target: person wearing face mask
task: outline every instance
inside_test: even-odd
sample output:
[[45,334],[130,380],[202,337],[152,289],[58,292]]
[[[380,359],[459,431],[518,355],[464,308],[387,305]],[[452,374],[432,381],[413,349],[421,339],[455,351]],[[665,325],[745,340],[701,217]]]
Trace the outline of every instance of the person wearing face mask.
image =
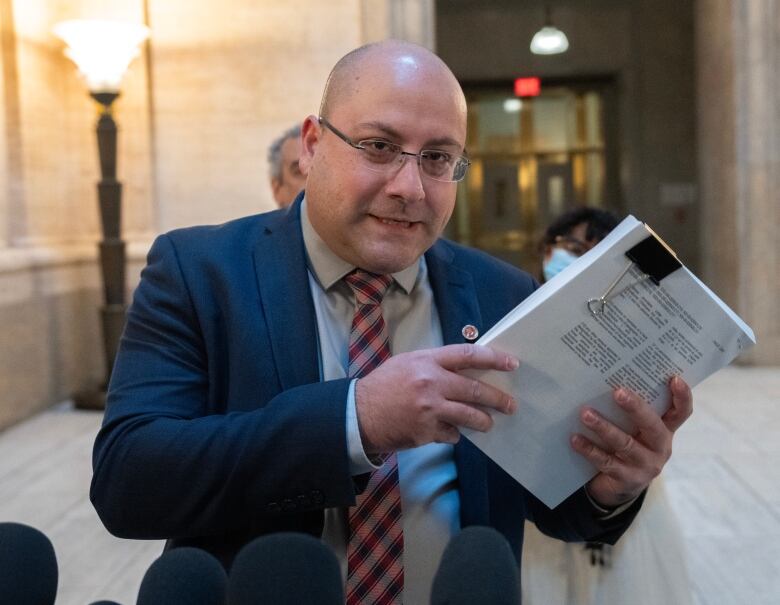
[[562,214],[549,225],[542,239],[541,246],[543,257],[541,282],[547,282],[603,239],[619,222],[617,217],[609,211],[590,207],[578,207]]
[[[598,542],[582,544],[568,544],[551,540],[530,523],[526,523],[521,578],[524,605],[555,603],[563,605],[591,605],[629,603],[633,605],[654,605],[658,603],[692,604],[692,596],[679,525],[665,489],[663,479],[660,475],[648,490],[644,505],[635,522],[615,546]],[[547,282],[596,245],[618,225],[619,219],[610,211],[589,207],[578,207],[562,214],[549,225],[540,244],[542,255],[542,282]]]

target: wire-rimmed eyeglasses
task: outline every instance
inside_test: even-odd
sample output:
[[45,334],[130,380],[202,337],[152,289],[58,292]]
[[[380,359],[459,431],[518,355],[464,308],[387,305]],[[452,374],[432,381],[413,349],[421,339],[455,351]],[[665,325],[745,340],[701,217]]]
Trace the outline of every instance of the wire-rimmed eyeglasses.
[[456,182],[461,180],[465,177],[470,161],[467,157],[450,153],[442,150],[424,149],[417,153],[405,152],[401,146],[383,139],[372,138],[360,140],[356,142],[333,126],[328,120],[320,116],[317,121],[350,146],[361,152],[360,156],[364,159],[366,168],[381,173],[387,173],[400,168],[405,160],[404,156],[415,157],[421,173],[434,180],[445,182]]

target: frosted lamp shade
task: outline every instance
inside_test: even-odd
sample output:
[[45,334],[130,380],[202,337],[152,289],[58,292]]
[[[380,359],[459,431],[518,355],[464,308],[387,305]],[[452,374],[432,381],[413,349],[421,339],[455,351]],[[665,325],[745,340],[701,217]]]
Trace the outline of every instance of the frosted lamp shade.
[[530,45],[530,49],[532,53],[540,55],[549,55],[563,53],[568,49],[569,43],[565,34],[560,30],[553,26],[548,26],[544,27],[535,34]]
[[67,46],[64,52],[76,65],[86,81],[88,87],[91,92],[118,92],[121,81],[130,63],[140,53],[139,45],[148,38],[150,32],[149,27],[136,23],[102,20],[71,20],[57,24],[54,28],[54,34],[63,40]]

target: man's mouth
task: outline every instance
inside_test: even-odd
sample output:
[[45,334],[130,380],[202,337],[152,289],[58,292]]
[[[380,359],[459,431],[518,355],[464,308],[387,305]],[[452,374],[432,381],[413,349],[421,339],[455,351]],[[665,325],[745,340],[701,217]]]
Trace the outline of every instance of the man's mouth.
[[384,224],[396,227],[405,228],[411,227],[414,223],[410,221],[406,220],[401,220],[385,217],[373,216],[378,220]]

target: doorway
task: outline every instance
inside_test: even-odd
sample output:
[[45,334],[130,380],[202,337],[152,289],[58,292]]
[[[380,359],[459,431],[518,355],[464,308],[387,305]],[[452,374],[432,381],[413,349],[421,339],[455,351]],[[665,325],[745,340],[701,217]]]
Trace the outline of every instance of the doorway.
[[608,209],[620,214],[622,206],[618,176],[617,125],[617,104],[614,81],[608,77],[584,82],[543,82],[539,96],[520,99],[512,95],[512,85],[474,84],[464,86],[468,104],[468,154],[472,163],[466,178],[459,186],[455,215],[449,235],[457,240],[481,249],[537,275],[540,262],[538,243],[546,226],[563,211],[584,205]]

